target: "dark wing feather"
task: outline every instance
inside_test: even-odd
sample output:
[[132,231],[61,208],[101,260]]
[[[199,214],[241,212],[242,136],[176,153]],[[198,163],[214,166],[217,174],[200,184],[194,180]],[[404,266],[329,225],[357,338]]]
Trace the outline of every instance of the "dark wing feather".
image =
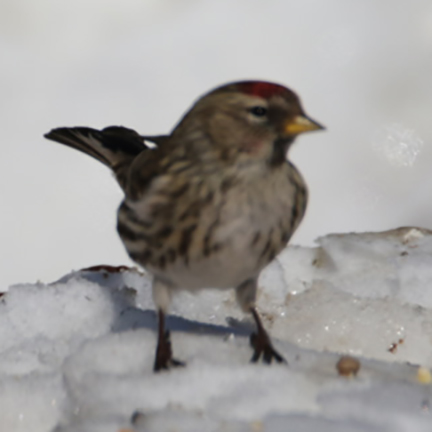
[[61,143],[81,151],[95,158],[104,164],[112,168],[123,161],[133,158],[147,148],[144,143],[144,139],[137,133],[133,130],[118,126],[110,126],[100,131],[98,130],[86,127],[67,127],[54,129],[45,135],[45,138]]
[[113,170],[121,187],[125,190],[129,168],[133,160],[142,152],[149,149],[144,142],[144,138],[133,130],[119,126],[110,126],[100,131],[98,130],[86,127],[58,128],[53,130],[45,135],[46,138],[63,144],[83,152],[98,160]]

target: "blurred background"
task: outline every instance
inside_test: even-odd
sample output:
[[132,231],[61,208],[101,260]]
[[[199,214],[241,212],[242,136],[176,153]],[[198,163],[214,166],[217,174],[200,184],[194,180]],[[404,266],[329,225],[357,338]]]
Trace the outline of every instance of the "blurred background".
[[0,2],[0,116],[1,134],[0,157],[0,291],[17,282],[53,281],[71,270],[98,264],[131,264],[115,231],[115,214],[122,194],[107,168],[80,153],[44,139],[42,135],[54,127],[84,125],[100,128],[109,125],[123,125],[148,135],[168,132],[199,95],[225,82],[243,79],[265,79],[285,84],[300,94],[307,114],[328,127],[326,132],[301,136],[289,155],[306,178],[310,191],[310,204],[304,221],[291,243],[311,246],[316,237],[331,233],[385,230],[408,224],[432,228],[432,82],[432,2],[428,0],[301,0],[217,0],[73,0],[18,0]]

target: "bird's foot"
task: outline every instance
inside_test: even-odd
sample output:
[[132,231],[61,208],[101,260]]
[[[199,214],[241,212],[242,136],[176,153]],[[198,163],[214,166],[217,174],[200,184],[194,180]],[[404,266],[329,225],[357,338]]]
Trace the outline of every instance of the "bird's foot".
[[264,329],[259,329],[257,333],[252,333],[250,337],[250,343],[254,350],[254,353],[251,359],[251,362],[255,363],[259,361],[262,356],[264,362],[270,365],[273,359],[278,363],[287,363],[285,359],[273,348],[271,341],[267,333]]
[[157,372],[163,370],[167,370],[173,367],[178,367],[185,366],[185,363],[176,359],[172,357],[172,351],[169,331],[166,331],[161,339],[160,338],[157,346],[154,365],[154,371]]

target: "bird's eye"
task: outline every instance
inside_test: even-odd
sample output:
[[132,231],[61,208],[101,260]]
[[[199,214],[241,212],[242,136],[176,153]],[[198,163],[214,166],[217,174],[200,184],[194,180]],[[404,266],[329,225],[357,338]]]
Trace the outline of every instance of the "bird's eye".
[[255,106],[251,108],[250,111],[254,116],[258,117],[262,117],[266,115],[268,110],[264,107],[262,106]]

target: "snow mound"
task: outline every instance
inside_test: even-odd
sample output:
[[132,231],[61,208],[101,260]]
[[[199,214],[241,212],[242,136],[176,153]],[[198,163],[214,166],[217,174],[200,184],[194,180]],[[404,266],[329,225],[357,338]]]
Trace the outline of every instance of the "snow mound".
[[[3,413],[0,417],[0,430],[41,432],[158,431],[291,431],[429,431],[431,419],[432,317],[432,232],[417,228],[400,228],[391,232],[330,235],[319,239],[316,248],[288,247],[261,275],[258,307],[279,351],[287,358],[289,364],[268,366],[248,363],[251,356],[248,335],[253,327],[249,318],[242,315],[235,303],[233,292],[205,290],[197,295],[182,293],[176,297],[168,324],[172,332],[173,349],[177,357],[187,362],[187,367],[157,374],[152,372],[155,343],[156,316],[152,304],[149,276],[133,268],[99,266],[72,273],[51,284],[15,285],[0,297],[0,404]],[[357,359],[360,370],[348,377],[339,374],[336,366],[343,353]]]

